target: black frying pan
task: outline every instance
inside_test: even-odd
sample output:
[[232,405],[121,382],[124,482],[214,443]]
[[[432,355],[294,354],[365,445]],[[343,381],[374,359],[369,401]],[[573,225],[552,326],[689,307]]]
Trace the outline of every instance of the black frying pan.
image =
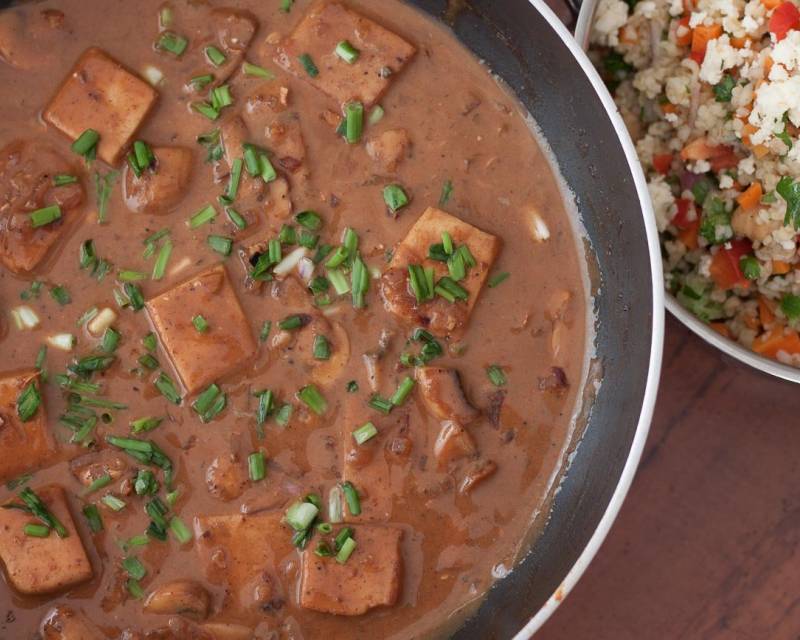
[[474,616],[453,636],[459,640],[527,638],[540,626],[574,584],[606,534],[631,481],[649,425],[658,378],[663,332],[663,299],[661,277],[661,260],[644,181],[634,150],[620,119],[609,114],[614,105],[577,44],[540,0],[472,0],[448,3],[443,0],[408,0],[424,11],[449,22],[457,37],[510,86],[538,124],[556,158],[563,177],[574,192],[600,275],[600,287],[594,299],[597,322],[596,351],[605,374],[584,435],[557,495],[549,522],[521,564],[506,579],[498,581]]

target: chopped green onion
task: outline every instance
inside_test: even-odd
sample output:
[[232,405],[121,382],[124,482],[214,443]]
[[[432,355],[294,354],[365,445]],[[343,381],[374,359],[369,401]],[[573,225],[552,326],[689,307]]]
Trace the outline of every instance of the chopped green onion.
[[385,110],[379,105],[375,105],[372,109],[369,116],[369,125],[375,125],[382,120],[385,115]]
[[265,458],[262,451],[256,451],[248,456],[248,466],[249,476],[252,481],[258,481],[263,480],[266,476]]
[[351,482],[347,481],[341,484],[345,499],[348,509],[352,516],[357,516],[361,514],[360,498],[358,492],[355,487]]
[[418,302],[423,302],[430,299],[432,297],[432,293],[428,287],[427,280],[424,269],[418,265],[410,264],[412,265],[408,265],[409,281],[413,293]]
[[212,221],[216,218],[216,211],[212,204],[208,204],[192,216],[187,222],[190,229],[195,229],[203,225]]
[[468,291],[452,279],[448,277],[444,277],[439,280],[434,290],[434,292],[452,303],[458,300],[466,300],[468,297]]
[[348,537],[345,541],[336,556],[336,561],[341,564],[345,564],[354,551],[356,547],[356,541],[352,537]]
[[453,185],[452,181],[448,179],[443,184],[441,193],[439,201],[439,206],[444,206],[451,199],[453,191]]
[[225,63],[227,59],[223,52],[214,46],[209,46],[205,48],[204,52],[211,64],[216,67],[219,67]]
[[397,389],[390,399],[390,402],[395,406],[400,406],[404,403],[414,386],[415,382],[410,376],[406,376],[401,382]]
[[327,275],[329,280],[338,295],[344,295],[350,291],[350,287],[344,274],[341,270],[336,269],[334,270],[328,270]]
[[144,280],[147,276],[147,274],[142,272],[131,270],[120,270],[117,275],[119,280],[125,282],[131,282]]
[[143,417],[130,422],[130,428],[132,433],[139,433],[152,431],[158,427],[162,422],[164,418],[154,417]]
[[82,511],[87,520],[89,528],[92,533],[97,533],[103,530],[104,527],[100,513],[96,505],[93,504],[85,505]]
[[180,57],[185,51],[188,45],[188,40],[185,38],[179,35],[169,31],[161,32],[161,34],[155,46],[159,49],[166,51],[178,57]]
[[352,434],[357,444],[362,445],[374,437],[378,434],[378,430],[372,422],[367,422],[367,423],[353,431]]
[[297,393],[297,397],[317,415],[323,415],[327,410],[328,406],[327,402],[320,392],[317,387],[312,384],[304,387]]
[[262,324],[262,328],[259,334],[259,341],[263,343],[267,340],[270,333],[271,332],[272,322],[267,320]]
[[204,75],[196,76],[190,79],[188,83],[190,85],[196,90],[199,91],[203,89],[214,81],[214,75],[210,74],[206,74]]
[[[312,250],[316,247],[319,241],[319,236],[311,233],[305,230],[301,230],[300,234],[298,238],[298,244],[303,247]],[[319,249],[322,250],[322,247]]]
[[260,440],[264,438],[263,426],[268,418],[274,410],[274,404],[275,398],[274,393],[270,390],[265,390],[255,394],[259,399],[259,404],[256,411],[257,434]]
[[155,351],[157,347],[157,339],[154,333],[150,332],[142,339],[142,343],[145,348],[149,351]]
[[503,370],[500,366],[495,364],[490,366],[486,368],[486,372],[489,379],[493,385],[498,387],[503,386],[507,383],[507,379]]
[[148,469],[140,469],[134,482],[134,490],[137,495],[154,495],[158,492],[159,486],[154,473]]
[[288,509],[285,515],[285,522],[297,532],[304,532],[309,529],[319,513],[319,508],[315,505],[309,502],[303,501],[299,501],[292,504]]
[[362,103],[358,102],[351,102],[345,106],[345,139],[350,144],[355,144],[360,142],[363,133],[364,111],[364,107]]
[[278,238],[281,244],[288,245],[294,245],[297,241],[297,236],[294,228],[288,225],[284,224],[281,228]]
[[293,406],[289,403],[282,405],[275,415],[275,419],[276,423],[282,427],[286,427],[290,421],[293,410]]
[[355,393],[359,390],[359,386],[356,380],[350,380],[346,385],[345,387],[347,392],[350,393]]
[[61,174],[53,177],[53,185],[57,187],[77,183],[79,179],[75,176],[66,174]]
[[324,535],[328,535],[333,532],[333,527],[331,523],[323,522],[316,526],[317,531]]
[[307,325],[310,320],[309,316],[298,314],[293,314],[280,321],[278,325],[281,330],[289,331],[299,329]]
[[209,325],[206,319],[202,315],[198,314],[192,318],[192,323],[197,331],[201,333],[208,331]]
[[275,79],[275,74],[269,70],[257,65],[245,61],[242,66],[242,70],[244,74],[269,80]]
[[294,0],[281,0],[281,11],[285,13],[289,13],[290,12],[294,2]]
[[88,485],[81,493],[81,495],[88,495],[96,491],[109,485],[112,481],[112,477],[108,474],[104,474],[104,475],[97,478]]
[[396,184],[391,184],[384,187],[383,195],[385,203],[393,214],[409,204],[409,200],[407,195],[401,186]]
[[108,204],[118,172],[116,171],[110,171],[104,176],[97,172],[94,175],[94,180],[96,192],[97,206],[98,222],[102,224],[106,222]]
[[193,535],[187,525],[177,516],[173,516],[169,523],[169,527],[176,539],[181,544],[185,544],[192,540]]
[[30,220],[32,228],[39,228],[47,225],[61,218],[62,214],[61,209],[59,205],[53,205],[33,211],[30,215]]
[[101,502],[103,502],[107,507],[116,512],[120,511],[126,507],[126,503],[121,499],[117,497],[112,494],[107,494],[101,498]]
[[237,195],[241,178],[243,162],[242,158],[235,158],[232,163],[231,172],[228,186],[225,195],[228,201],[233,202]]
[[101,342],[101,350],[106,353],[113,353],[117,348],[121,340],[121,334],[112,327],[109,327],[104,333]]
[[[60,538],[66,538],[69,534],[65,527],[60,521],[49,509],[31,488],[26,487],[18,494],[24,505],[24,510],[28,512],[39,520],[48,527],[55,530],[57,534]],[[11,508],[11,505],[4,505],[4,508]]]
[[374,394],[367,403],[370,407],[388,415],[394,407],[393,403],[389,400],[385,399],[378,394]]
[[494,288],[498,286],[503,282],[510,277],[510,272],[502,272],[497,274],[496,274],[489,279],[488,286],[490,288]]
[[337,534],[334,540],[334,546],[337,551],[342,548],[342,547],[347,540],[353,537],[353,529],[349,527],[343,527]]
[[232,105],[234,100],[231,94],[229,85],[222,85],[211,90],[210,95],[210,99],[212,108],[220,112],[224,107]]
[[216,235],[209,235],[207,239],[208,245],[216,252],[226,257],[231,255],[233,244],[233,240],[228,237]]
[[46,359],[47,353],[47,345],[42,345],[39,350],[35,362],[35,368],[40,371],[43,371]]
[[311,231],[316,231],[320,229],[322,225],[322,219],[317,212],[310,210],[299,212],[295,217],[295,221],[302,226]]
[[328,269],[335,269],[345,263],[348,257],[349,253],[346,247],[342,246],[338,246],[331,254],[324,266]]
[[163,278],[166,272],[166,268],[173,249],[173,245],[170,239],[167,238],[162,245],[153,267],[152,276],[151,276],[153,280],[159,280]]
[[51,530],[49,526],[41,524],[28,523],[24,525],[23,532],[25,535],[30,537],[45,538],[49,536]]
[[136,580],[140,580],[144,578],[147,573],[146,569],[139,559],[131,556],[123,559],[122,564],[123,567],[130,577]]
[[226,395],[222,393],[220,389],[217,385],[213,383],[203,391],[190,406],[200,415],[202,422],[206,423],[211,421],[224,409],[227,403]]
[[317,360],[326,360],[330,359],[331,353],[330,343],[324,335],[319,334],[314,337],[312,350],[313,352],[313,357]]
[[138,311],[144,308],[144,298],[141,289],[137,286],[130,282],[125,282],[123,285],[123,289],[131,308],[135,311]]
[[63,306],[69,304],[72,300],[68,290],[62,285],[58,285],[51,288],[50,291],[51,296],[59,305]]
[[343,40],[338,43],[336,47],[335,52],[342,60],[349,64],[353,64],[358,60],[360,53],[348,40]]
[[77,139],[71,144],[71,150],[75,153],[88,159],[94,159],[96,152],[96,148],[100,139],[100,134],[95,130],[90,128],[83,131]]
[[22,422],[28,422],[35,416],[41,404],[41,396],[36,381],[34,380],[27,384],[19,394],[16,401],[17,414]]
[[156,387],[166,399],[176,405],[181,405],[181,396],[176,387],[174,382],[166,373],[162,372],[154,383]]
[[138,581],[133,579],[128,579],[126,582],[126,587],[128,591],[133,598],[137,600],[141,600],[145,596],[144,591]]
[[365,305],[365,296],[369,289],[370,275],[368,270],[360,255],[356,255],[353,261],[351,275],[352,302],[354,308],[363,308]]
[[191,102],[191,108],[198,113],[204,116],[210,120],[214,121],[219,118],[220,113],[218,109],[206,102]]
[[308,75],[313,78],[317,77],[319,74],[319,70],[311,57],[307,52],[299,56],[299,60]]
[[234,225],[239,230],[243,230],[247,228],[247,223],[243,216],[236,211],[233,207],[228,206],[224,209],[226,214],[229,219]]

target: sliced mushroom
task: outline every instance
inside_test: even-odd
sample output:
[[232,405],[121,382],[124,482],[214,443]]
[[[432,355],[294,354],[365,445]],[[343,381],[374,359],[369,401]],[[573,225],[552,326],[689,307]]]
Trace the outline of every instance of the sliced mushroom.
[[66,606],[57,606],[49,611],[43,619],[40,626],[40,633],[42,640],[100,640],[105,637],[89,619],[80,611],[76,611]]
[[383,173],[395,173],[399,164],[406,156],[411,143],[408,133],[405,129],[393,129],[385,131],[369,140],[366,146],[367,152],[373,160],[379,170]]
[[416,376],[420,391],[426,407],[432,416],[440,420],[450,420],[466,426],[479,417],[479,412],[470,404],[464,393],[458,372],[454,369],[439,367],[424,367],[417,369]]
[[477,448],[472,437],[466,429],[458,423],[451,421],[446,421],[442,426],[441,430],[434,445],[434,453],[439,467],[445,467],[450,463],[458,460],[475,456],[477,452]]
[[242,625],[230,623],[207,623],[201,626],[203,630],[211,634],[214,640],[251,640],[253,637],[253,629]]
[[497,470],[497,464],[491,460],[478,460],[468,470],[460,486],[459,491],[464,494],[468,494],[475,489],[478,485],[492,476]]
[[208,614],[210,596],[204,587],[195,581],[191,580],[178,580],[160,586],[150,593],[144,604],[144,610],[149,613],[166,614],[178,614],[199,620],[205,619]]

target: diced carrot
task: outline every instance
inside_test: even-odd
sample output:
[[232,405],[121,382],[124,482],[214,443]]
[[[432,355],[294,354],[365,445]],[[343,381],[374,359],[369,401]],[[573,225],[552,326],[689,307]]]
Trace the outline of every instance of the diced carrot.
[[692,30],[689,26],[690,16],[685,16],[679,20],[676,29],[676,44],[680,46],[687,46],[691,44],[692,40]]
[[800,336],[797,331],[777,326],[757,337],[754,341],[752,347],[753,351],[759,354],[776,359],[779,350],[791,355],[800,353]]
[[659,106],[661,106],[662,113],[677,113],[679,109],[677,105],[667,102]]
[[710,322],[710,327],[715,331],[724,337],[730,339],[732,336],[730,330],[724,322]]
[[652,163],[655,170],[663,175],[667,175],[669,173],[673,159],[673,154],[657,154],[653,156],[653,161]]
[[695,220],[690,222],[688,227],[679,231],[679,239],[690,251],[695,250],[699,247],[699,242],[698,235],[701,221],[699,217]]
[[723,32],[723,27],[719,24],[708,26],[701,24],[695,27],[692,33],[691,52],[691,56],[698,64],[702,63],[705,56],[706,50],[709,42],[721,36]]
[[782,0],[761,0],[762,3],[768,11],[776,8],[781,4]]
[[786,37],[788,32],[800,26],[800,12],[793,2],[787,0],[779,5],[773,12],[769,20],[768,25],[769,30],[779,42]]
[[[771,56],[767,56],[764,61],[764,76],[768,76],[773,66],[774,62]],[[760,81],[756,86],[756,91],[763,82],[764,81]]]
[[762,144],[753,146],[752,150],[755,156],[759,159],[764,157],[770,153],[769,148]]
[[750,136],[758,130],[755,126],[748,122],[745,122],[742,132],[742,141],[745,145],[750,146],[751,144]]
[[771,301],[763,296],[759,296],[758,302],[759,316],[761,324],[765,329],[770,327],[775,320],[775,316],[773,304]]
[[772,260],[772,271],[773,275],[783,275],[789,273],[792,269],[792,265],[786,262],[778,260]]
[[709,270],[712,279],[719,288],[726,290],[736,286],[749,287],[750,283],[743,275],[740,265],[740,259],[752,251],[752,243],[748,240],[735,240],[730,243],[730,249],[724,246],[719,248],[712,258]]
[[748,187],[746,191],[737,197],[737,201],[740,207],[745,210],[754,208],[759,205],[763,194],[763,190],[760,182],[755,181]]
[[751,329],[756,330],[760,329],[761,325],[759,319],[759,317],[755,314],[744,314],[744,322],[747,327]]
[[731,37],[730,40],[731,46],[738,49],[742,49],[745,48],[748,42],[752,42],[752,39],[748,37]]
[[631,45],[636,45],[639,39],[637,31],[633,27],[624,26],[619,29],[618,36],[620,42]]

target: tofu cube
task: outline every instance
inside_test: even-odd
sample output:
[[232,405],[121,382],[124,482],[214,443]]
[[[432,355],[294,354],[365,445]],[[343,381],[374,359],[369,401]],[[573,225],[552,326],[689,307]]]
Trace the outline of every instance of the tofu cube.
[[191,150],[183,147],[154,147],[153,152],[156,158],[155,169],[143,171],[138,178],[126,163],[124,173],[124,197],[127,207],[134,212],[153,214],[167,214],[183,199],[191,177],[193,158]]
[[80,58],[44,112],[44,120],[75,141],[86,129],[95,129],[100,135],[97,153],[100,158],[111,165],[115,164],[154,105],[157,97],[156,91],[146,82],[129,71],[99,48],[90,48]]
[[300,591],[300,607],[330,614],[354,616],[363,614],[376,607],[395,605],[400,594],[402,575],[402,557],[401,550],[402,528],[377,525],[359,525],[354,528],[355,549],[345,563],[338,563],[334,557],[318,557],[312,548],[308,548],[303,552]]
[[[276,62],[295,75],[307,81],[342,105],[352,101],[360,101],[368,108],[375,104],[388,89],[392,81],[416,53],[415,47],[404,39],[373,21],[337,2],[318,4],[308,12],[291,35],[279,46]],[[348,40],[361,54],[352,65],[341,59],[335,52],[338,42]],[[318,74],[312,78],[299,57],[308,55],[318,69]]]
[[64,605],[59,605],[50,610],[44,618],[40,626],[41,640],[104,640],[105,636],[99,630],[83,612]]
[[0,451],[4,452],[0,458],[0,482],[5,482],[23,474],[37,469],[45,465],[55,452],[55,446],[47,428],[47,419],[44,403],[40,405],[35,415],[27,422],[21,422],[17,412],[17,400],[21,392],[32,382],[38,383],[38,372],[34,370],[0,374]]
[[[233,370],[255,354],[257,346],[252,334],[251,329],[223,265],[218,264],[148,301],[146,307],[151,321],[176,371],[188,393],[194,393]],[[198,332],[191,320],[200,314],[207,320],[209,327],[205,332]]]
[[[64,490],[58,486],[52,485],[34,491],[68,531],[67,537],[60,539],[53,530],[47,538],[26,536],[23,530],[24,525],[38,521],[30,513],[17,509],[0,509],[0,559],[4,566],[9,584],[22,595],[46,594],[66,589],[90,580],[93,575],[92,568],[70,512]],[[10,503],[18,503],[20,499],[14,498]]]
[[[497,237],[481,230],[439,209],[430,206],[420,217],[397,247],[381,281],[381,293],[387,308],[398,317],[416,325],[421,325],[437,335],[444,336],[458,334],[466,325],[494,262],[499,254],[501,243]],[[477,263],[459,283],[468,293],[468,298],[464,301],[449,302],[437,296],[432,300],[420,304],[410,292],[408,284],[408,266],[414,264],[434,268],[435,280],[448,275],[447,265],[443,262],[430,259],[428,255],[430,246],[442,243],[442,232],[449,233],[455,246],[466,245]]]
[[288,600],[290,591],[280,580],[282,562],[294,554],[295,549],[291,542],[292,530],[282,523],[283,512],[267,512],[254,515],[217,515],[196,517],[194,525],[197,542],[196,549],[207,578],[211,584],[224,586],[229,597],[225,605],[227,611],[244,610],[255,608],[262,609]]

